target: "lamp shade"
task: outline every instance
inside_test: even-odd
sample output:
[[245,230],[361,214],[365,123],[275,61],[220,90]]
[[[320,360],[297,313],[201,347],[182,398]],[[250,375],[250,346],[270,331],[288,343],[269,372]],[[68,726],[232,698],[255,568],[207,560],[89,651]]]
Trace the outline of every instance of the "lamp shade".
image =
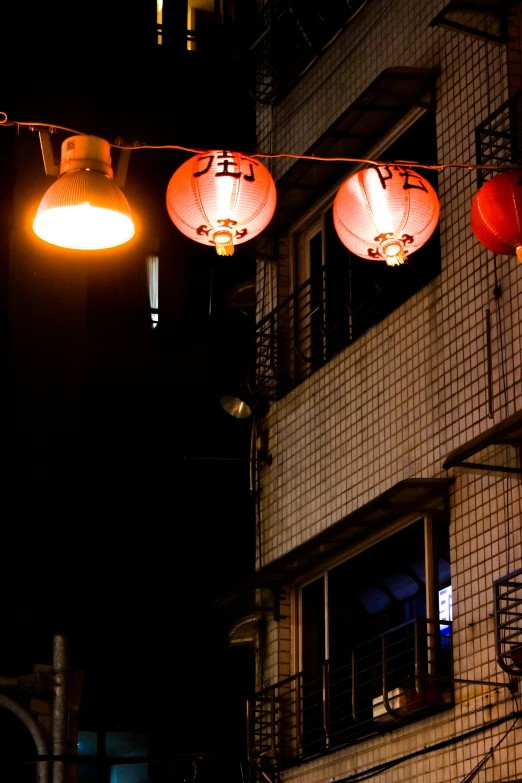
[[224,411],[225,411],[235,418],[242,419],[250,417],[252,415],[253,411],[250,401],[248,401],[238,394],[238,396],[234,395],[222,395],[220,398],[220,404]]
[[522,173],[513,171],[499,174],[486,182],[477,192],[473,198],[470,213],[471,227],[476,237],[485,247],[498,254],[515,255],[522,261]]
[[123,244],[132,238],[135,232],[130,210],[127,200],[113,180],[109,143],[97,137],[89,136],[73,136],[63,143],[59,178],[42,197],[32,228],[40,238],[54,245],[72,249],[91,250],[108,248]]
[[191,157],[178,168],[170,180],[167,190],[167,207],[169,215],[178,229],[188,237],[200,243],[215,247],[218,255],[233,255],[235,245],[245,242],[259,234],[269,223],[274,213],[276,202],[276,190],[273,178],[262,163],[241,153],[215,150]]
[[383,165],[366,168],[349,177],[341,186],[335,198],[333,212],[334,226],[341,241],[353,253],[363,258],[384,261],[391,266],[404,263],[405,257],[421,247],[430,237],[438,222],[440,211],[437,194],[429,182],[419,174],[408,167],[396,165]]

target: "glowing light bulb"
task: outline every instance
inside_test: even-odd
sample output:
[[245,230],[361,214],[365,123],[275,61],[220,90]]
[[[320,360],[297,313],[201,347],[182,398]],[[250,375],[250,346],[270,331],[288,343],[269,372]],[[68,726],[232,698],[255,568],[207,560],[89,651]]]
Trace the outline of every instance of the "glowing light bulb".
[[66,140],[62,146],[61,175],[43,197],[33,223],[33,230],[43,240],[59,247],[82,250],[106,249],[123,244],[133,237],[135,230],[127,200],[112,179],[112,169],[110,165],[110,145],[98,137],[78,136]]
[[104,249],[120,245],[131,239],[135,232],[133,223],[129,216],[111,210],[93,206],[88,203],[75,206],[58,207],[38,213],[33,224],[33,229],[40,238],[52,244],[66,248],[87,250]]

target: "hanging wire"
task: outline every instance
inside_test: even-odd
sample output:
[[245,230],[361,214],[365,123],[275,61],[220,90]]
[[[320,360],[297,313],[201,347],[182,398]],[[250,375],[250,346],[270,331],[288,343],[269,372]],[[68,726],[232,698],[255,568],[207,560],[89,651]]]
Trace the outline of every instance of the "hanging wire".
[[[470,739],[485,730],[506,721],[510,716],[506,716],[459,735],[454,735],[431,746],[426,746],[405,755],[377,765],[369,769],[356,772],[338,780],[337,783],[359,783],[381,775],[387,771],[403,763],[430,753],[444,749],[466,739]],[[500,745],[514,728],[522,716],[518,710],[513,716],[513,722],[497,744],[489,751],[488,755]],[[464,783],[464,781],[459,781],[459,783]]]
[[[520,719],[519,713],[514,719],[512,723],[497,742],[485,755],[465,777],[459,783],[471,783],[478,773],[485,765],[493,755],[495,750],[499,747],[514,729]],[[516,696],[515,699],[515,704],[516,703]]]
[[[275,159],[284,158],[317,162],[360,163],[376,166],[398,165],[429,170],[441,171],[447,168],[461,168],[469,171],[482,170],[501,172],[506,171],[521,170],[522,166],[502,166],[487,164],[478,164],[459,162],[452,162],[436,164],[421,163],[407,160],[385,161],[352,157],[336,157],[320,156],[283,152],[279,153],[267,152],[243,153],[253,158]],[[10,120],[5,112],[0,111],[0,127],[25,127],[34,131],[47,131],[52,133],[58,130],[72,133],[76,135],[88,135],[83,132],[63,126],[38,122],[30,122]],[[117,142],[108,142],[111,147],[124,150],[163,149],[177,150],[197,154],[206,154],[211,150],[194,148],[175,144],[153,145],[137,142],[130,144],[122,144],[119,136]]]
[[27,127],[31,130],[46,130],[51,133],[59,130],[72,133],[76,135],[86,135],[84,132],[69,128],[65,126],[35,122],[10,121],[7,114],[0,110],[0,125],[7,126]]

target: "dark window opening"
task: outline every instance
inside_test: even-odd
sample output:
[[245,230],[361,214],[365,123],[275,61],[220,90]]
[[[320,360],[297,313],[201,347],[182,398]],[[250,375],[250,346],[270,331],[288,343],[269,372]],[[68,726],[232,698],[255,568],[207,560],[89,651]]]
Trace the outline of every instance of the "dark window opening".
[[[314,219],[314,226],[318,223],[317,231],[304,230],[295,239],[294,278],[296,282],[293,293],[257,325],[257,378],[259,393],[269,399],[279,399],[396,309],[438,275],[441,269],[440,240],[438,227],[424,246],[406,258],[405,264],[391,268],[381,261],[361,258],[351,253],[341,242],[333,227],[333,202]],[[434,112],[426,112],[379,157],[384,161],[411,160],[428,163],[436,163],[436,142]],[[422,174],[437,190],[437,173],[422,169]]]
[[251,47],[253,63],[253,91],[259,101],[268,102],[280,99],[291,89],[298,79],[318,56],[324,53],[342,29],[347,26],[364,4],[364,0],[276,0],[266,1],[257,15],[258,36]]
[[[362,731],[372,733],[388,721],[443,704],[445,696],[440,690],[428,692],[422,675],[451,676],[449,625],[442,622],[449,617],[439,609],[439,595],[451,585],[448,529],[446,525],[434,525],[432,534],[425,530],[425,520],[421,519],[352,558],[334,567],[301,589],[300,637],[301,651],[301,735],[303,757],[309,757],[349,743]],[[428,569],[427,556],[434,561],[434,584],[426,584]],[[426,540],[431,542],[426,553]]]

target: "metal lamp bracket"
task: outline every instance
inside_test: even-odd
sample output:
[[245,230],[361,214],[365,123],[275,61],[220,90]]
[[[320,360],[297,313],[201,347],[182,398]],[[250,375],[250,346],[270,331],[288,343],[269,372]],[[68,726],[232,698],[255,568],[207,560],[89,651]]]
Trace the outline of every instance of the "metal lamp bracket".
[[[41,149],[45,172],[47,176],[58,177],[60,170],[60,161],[55,158],[51,142],[49,131],[39,131],[39,136]],[[125,185],[129,164],[131,149],[120,149],[117,164],[114,170],[114,183],[122,189]]]
[[54,157],[49,131],[39,131],[39,136],[45,172],[47,176],[58,177],[59,173],[59,161]]

